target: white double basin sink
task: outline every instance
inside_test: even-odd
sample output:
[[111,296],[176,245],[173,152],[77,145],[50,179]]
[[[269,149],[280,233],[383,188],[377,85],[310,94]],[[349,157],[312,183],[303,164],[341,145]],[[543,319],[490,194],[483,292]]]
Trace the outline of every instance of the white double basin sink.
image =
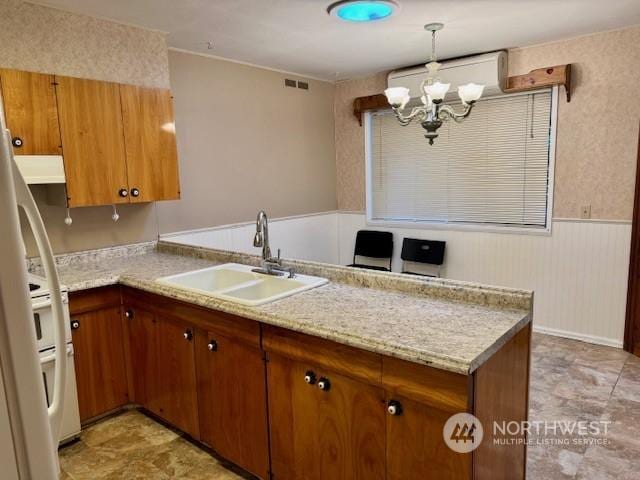
[[286,276],[275,276],[253,272],[254,267],[241,264],[229,263],[222,265],[160,278],[158,282],[190,291],[249,306],[257,306],[296,294],[328,283],[327,279],[319,277],[296,274],[293,279]]

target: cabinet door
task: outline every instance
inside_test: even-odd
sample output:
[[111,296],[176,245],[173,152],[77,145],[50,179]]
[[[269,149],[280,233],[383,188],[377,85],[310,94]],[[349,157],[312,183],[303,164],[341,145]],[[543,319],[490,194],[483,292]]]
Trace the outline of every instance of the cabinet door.
[[454,413],[443,411],[421,403],[400,397],[388,398],[394,400],[401,405],[402,413],[398,415],[387,415],[387,480],[458,480],[471,478],[471,465],[472,455],[456,453],[445,444],[443,438],[443,428],[447,420]]
[[62,155],[54,77],[51,75],[4,69],[0,69],[0,79],[6,119],[8,127],[14,140],[14,151],[16,155]]
[[123,347],[124,340],[119,306],[107,309],[94,311],[72,316],[72,334],[75,353],[75,366],[80,416],[82,422],[120,407],[128,403],[128,394],[124,352]]
[[196,348],[200,429],[201,440],[225,458],[263,479],[269,478],[269,465],[265,365],[261,350],[218,334],[197,330],[196,335]]
[[[274,355],[270,355],[267,365],[269,396],[269,414],[271,441],[272,469],[275,479],[334,480],[372,480],[385,478],[385,407],[383,391],[379,388],[328,372],[323,372],[312,366],[296,362]],[[324,391],[319,388],[319,380],[324,377],[329,380],[330,388]],[[310,384],[304,380],[308,372],[312,372],[315,377]]]
[[192,327],[176,320],[167,318],[158,319],[158,336],[159,340],[158,357],[158,371],[159,415],[173,425],[195,438],[199,438],[198,410],[194,344]]
[[122,115],[118,84],[98,81],[56,76],[57,85],[56,89],[67,185],[68,204],[72,207],[124,203],[129,202]]
[[180,199],[177,155],[174,118],[171,92],[165,89],[149,88],[130,85],[120,85],[128,177],[132,202],[148,202],[158,200]]
[[160,416],[158,385],[159,380],[158,363],[158,328],[155,316],[151,313],[138,308],[130,308],[125,302],[125,313],[129,334],[129,351],[131,366],[130,370],[132,379],[131,383],[133,387],[133,396],[132,400]]

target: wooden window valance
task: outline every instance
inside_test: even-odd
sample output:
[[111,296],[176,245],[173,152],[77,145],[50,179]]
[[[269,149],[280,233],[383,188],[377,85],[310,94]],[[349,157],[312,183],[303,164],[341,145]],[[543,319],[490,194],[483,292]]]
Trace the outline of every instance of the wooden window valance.
[[[507,87],[504,93],[514,93],[558,85],[562,85],[565,87],[567,102],[570,102],[571,96],[571,64],[567,64],[532,70],[528,74],[512,76],[507,79]],[[362,125],[362,116],[365,111],[389,107],[385,94],[370,95],[372,96],[359,97],[354,100],[353,109],[354,116],[358,119],[360,125]]]

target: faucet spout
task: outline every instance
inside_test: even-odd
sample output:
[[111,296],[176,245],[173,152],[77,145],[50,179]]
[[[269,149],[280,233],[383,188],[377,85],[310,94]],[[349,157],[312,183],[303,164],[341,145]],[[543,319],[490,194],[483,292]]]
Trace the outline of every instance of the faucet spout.
[[255,247],[262,247],[262,254],[263,262],[271,258],[271,252],[269,243],[268,230],[268,220],[267,216],[265,212],[261,210],[258,214],[256,222],[256,232],[253,243]]
[[257,273],[271,275],[282,275],[288,272],[290,278],[294,278],[295,274],[294,269],[283,267],[280,257],[280,249],[278,249],[278,254],[277,258],[273,258],[271,253],[269,241],[268,228],[268,219],[266,213],[261,210],[258,214],[256,221],[256,231],[253,242],[253,245],[258,248],[262,248],[262,267],[251,270]]

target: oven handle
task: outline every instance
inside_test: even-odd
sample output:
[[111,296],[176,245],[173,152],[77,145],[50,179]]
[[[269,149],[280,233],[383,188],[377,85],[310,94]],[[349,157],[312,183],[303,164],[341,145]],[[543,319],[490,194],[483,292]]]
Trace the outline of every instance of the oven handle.
[[46,298],[40,301],[33,301],[32,299],[32,308],[34,311],[49,307],[52,305],[50,298]]
[[[50,296],[46,296],[41,299],[36,299],[32,300],[32,308],[34,311],[50,307],[52,306],[52,302]],[[66,295],[62,295],[62,303],[67,305],[68,301]]]
[[[40,364],[43,365],[50,363],[56,360],[56,353],[54,350],[53,353],[48,354],[45,356],[40,357]],[[72,344],[68,344],[66,350],[67,356],[71,356],[74,352]]]
[[[59,445],[66,389],[62,386],[66,385],[67,367],[65,320],[61,289],[52,248],[41,216],[31,193],[15,162],[11,149],[9,149],[17,203],[23,210],[27,217],[38,249],[51,295],[51,306],[54,324],[54,339],[56,367],[54,377],[54,384],[59,387],[54,389],[53,398],[48,409],[49,421],[54,445]],[[10,132],[5,129],[4,134],[10,142]]]

